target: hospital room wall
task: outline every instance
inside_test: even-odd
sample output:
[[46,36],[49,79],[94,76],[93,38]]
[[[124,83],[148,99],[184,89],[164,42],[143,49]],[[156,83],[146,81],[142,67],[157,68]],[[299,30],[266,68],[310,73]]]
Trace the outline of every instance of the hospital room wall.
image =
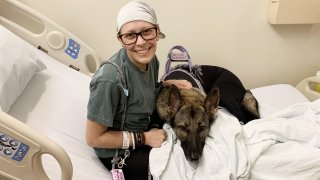
[[[267,18],[268,0],[182,0],[163,0],[159,1],[145,0],[156,10],[161,29],[168,37],[159,41],[157,55],[161,63],[160,76],[163,72],[168,50],[175,45],[183,45],[189,52],[194,64],[208,64],[220,66],[227,68],[239,76],[247,88],[253,88],[278,83],[287,83],[295,85],[304,78],[314,75],[320,68],[320,24],[294,25],[272,25],[268,23]],[[121,47],[115,36],[116,15],[120,7],[128,1],[124,0],[88,0],[84,1],[72,0],[52,0],[48,1],[30,0],[19,0],[23,3],[33,8],[66,28],[96,50],[102,59],[108,58]]]

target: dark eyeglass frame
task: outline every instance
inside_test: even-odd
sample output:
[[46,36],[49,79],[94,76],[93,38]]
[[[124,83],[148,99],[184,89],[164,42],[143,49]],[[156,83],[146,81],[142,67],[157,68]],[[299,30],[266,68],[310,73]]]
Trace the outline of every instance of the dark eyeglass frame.
[[[153,28],[148,28],[144,30],[137,33],[132,32],[132,33],[119,34],[118,36],[122,42],[123,44],[127,45],[131,45],[137,42],[139,36],[141,36],[145,41],[152,40],[156,38],[158,33],[158,27],[151,27]],[[132,43],[125,43],[122,38],[124,36],[129,34],[135,34],[136,36],[135,42],[134,40]],[[151,30],[154,29],[156,31],[155,35],[156,36],[150,39],[145,39],[142,34],[147,31]]]

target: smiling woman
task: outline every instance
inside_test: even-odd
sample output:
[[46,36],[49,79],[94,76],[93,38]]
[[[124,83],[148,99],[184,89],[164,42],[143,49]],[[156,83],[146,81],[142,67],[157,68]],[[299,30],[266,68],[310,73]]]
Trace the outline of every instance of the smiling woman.
[[[149,168],[149,153],[151,148],[160,147],[166,136],[164,130],[151,127],[161,127],[162,122],[158,122],[159,120],[155,110],[155,100],[162,84],[158,83],[159,62],[156,55],[157,44],[158,40],[166,36],[161,32],[155,12],[150,6],[140,1],[131,1],[120,9],[117,19],[117,37],[123,48],[121,49],[106,62],[101,65],[92,78],[90,85],[90,95],[88,104],[87,125],[86,137],[88,145],[94,148],[97,155],[102,162],[111,172],[112,176],[117,176],[122,173],[126,179],[147,179],[150,177]],[[190,88],[191,84],[187,81],[173,80],[162,83],[166,86],[174,84],[181,88]]]

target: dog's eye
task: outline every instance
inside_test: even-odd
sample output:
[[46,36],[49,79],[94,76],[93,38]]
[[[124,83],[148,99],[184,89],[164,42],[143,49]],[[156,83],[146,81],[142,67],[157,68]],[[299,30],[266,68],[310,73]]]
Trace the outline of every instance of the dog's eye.
[[178,126],[178,128],[182,131],[187,131],[187,130],[186,126],[182,125]]
[[199,132],[205,131],[207,128],[206,126],[200,126],[199,128]]
[[169,122],[171,120],[171,116],[169,112],[168,114],[165,115],[165,120]]

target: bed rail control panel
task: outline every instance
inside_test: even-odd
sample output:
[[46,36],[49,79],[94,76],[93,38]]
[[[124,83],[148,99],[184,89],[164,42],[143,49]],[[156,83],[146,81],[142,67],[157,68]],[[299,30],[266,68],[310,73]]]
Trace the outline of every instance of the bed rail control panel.
[[2,133],[1,131],[0,133],[0,155],[7,157],[16,161],[21,161],[25,156],[29,150],[29,146],[13,138],[12,137]]
[[73,169],[71,161],[69,157],[62,147],[40,133],[20,121],[5,113],[0,111],[0,178],[5,177],[5,179],[16,179],[33,180],[37,179],[46,180],[50,179],[46,173],[43,166],[42,161],[42,155],[46,154],[50,154],[58,163],[60,167],[61,171],[61,180],[71,180],[73,173]]

